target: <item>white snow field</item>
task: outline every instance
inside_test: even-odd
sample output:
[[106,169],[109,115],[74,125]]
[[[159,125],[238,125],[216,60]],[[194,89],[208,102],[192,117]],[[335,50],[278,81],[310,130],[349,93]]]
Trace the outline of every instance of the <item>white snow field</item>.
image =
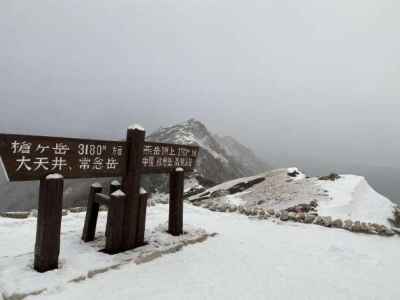
[[[201,228],[210,233],[219,233],[200,243],[189,245],[176,252],[139,265],[129,260],[124,261],[130,254],[110,256],[98,252],[96,248],[79,242],[84,218],[84,213],[71,214],[63,218],[61,253],[61,269],[43,274],[38,274],[32,270],[33,251],[36,219],[16,220],[0,218],[0,292],[4,299],[21,299],[21,295],[31,292],[33,287],[48,289],[37,295],[28,295],[25,299],[175,299],[336,299],[400,299],[400,287],[398,276],[400,269],[400,236],[384,237],[375,235],[357,234],[343,230],[292,222],[283,223],[274,219],[260,220],[233,213],[219,213],[185,204],[184,220],[193,236],[202,231],[192,228]],[[341,180],[333,182],[321,182],[322,188],[327,189],[331,198],[321,208],[328,215],[335,213],[339,216],[350,216],[368,221],[384,221],[389,208],[393,205],[390,201],[373,191],[361,177],[345,175]],[[175,242],[167,234],[154,233],[153,229],[167,220],[168,205],[159,204],[149,208],[147,237],[161,242],[161,248]],[[103,272],[71,282],[72,277],[103,268]],[[103,212],[100,217],[100,233],[104,228],[105,216]],[[9,298],[13,294],[20,297]],[[108,267],[118,264],[114,269]]]
[[334,218],[357,220],[364,222],[375,222],[383,225],[390,226],[390,224],[387,219],[393,217],[393,203],[388,199],[376,192],[368,183],[364,177],[352,175],[341,175],[341,178],[334,181],[319,181],[319,185],[328,191],[330,198],[322,200],[319,203],[318,211],[320,215],[332,216]]

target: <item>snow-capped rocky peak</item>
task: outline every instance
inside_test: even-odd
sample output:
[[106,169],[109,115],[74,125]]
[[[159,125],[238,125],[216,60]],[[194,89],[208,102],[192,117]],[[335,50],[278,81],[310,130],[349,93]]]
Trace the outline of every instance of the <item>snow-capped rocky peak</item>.
[[[260,160],[255,157],[251,150],[230,138],[231,143],[225,143],[210,132],[202,122],[194,119],[190,119],[182,123],[167,127],[161,128],[149,135],[147,139],[151,141],[157,141],[167,143],[188,144],[197,145],[201,148],[197,164],[197,171],[203,177],[218,183],[231,179],[255,174],[265,170],[267,164],[261,163],[260,165]],[[247,155],[244,160],[243,157],[235,157],[235,153],[243,153],[243,148],[252,155]]]
[[190,119],[182,123],[168,127],[161,128],[155,132],[151,134],[148,138],[150,140],[156,140],[161,142],[170,143],[184,144],[197,145],[203,149],[208,151],[214,158],[226,163],[228,162],[226,155],[220,145],[216,141],[213,136],[208,130],[204,124],[194,119]]

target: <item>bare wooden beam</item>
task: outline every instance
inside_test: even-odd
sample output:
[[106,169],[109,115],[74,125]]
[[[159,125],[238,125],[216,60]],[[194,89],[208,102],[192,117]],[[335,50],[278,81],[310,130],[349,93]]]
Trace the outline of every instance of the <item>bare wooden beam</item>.
[[170,174],[170,184],[169,182],[170,190],[169,213],[169,221],[168,232],[175,236],[181,235],[183,232],[183,204],[184,182],[184,173],[183,169],[178,169]]
[[122,246],[123,250],[130,250],[135,248],[136,240],[139,205],[139,196],[141,176],[143,167],[142,162],[145,135],[145,131],[140,128],[130,128],[127,132],[127,140],[126,147],[127,151],[126,155],[127,159],[126,173],[123,179],[122,188],[126,195],[123,229],[123,241]]
[[60,249],[60,237],[62,214],[63,191],[64,181],[63,176],[54,174],[48,176],[40,181],[39,202],[38,209],[37,226],[34,261],[34,269],[39,272],[45,272],[59,268],[58,267],[58,260]]

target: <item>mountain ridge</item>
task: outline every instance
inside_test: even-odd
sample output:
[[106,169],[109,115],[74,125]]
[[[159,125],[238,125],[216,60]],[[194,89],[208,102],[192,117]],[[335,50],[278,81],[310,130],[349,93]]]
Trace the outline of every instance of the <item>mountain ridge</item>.
[[148,136],[146,140],[171,143],[197,145],[201,148],[196,166],[196,171],[201,176],[216,183],[220,183],[232,179],[256,174],[268,170],[269,166],[255,155],[251,149],[243,145],[231,137],[224,137],[211,133],[202,122],[192,118],[184,122],[169,126],[160,128]]

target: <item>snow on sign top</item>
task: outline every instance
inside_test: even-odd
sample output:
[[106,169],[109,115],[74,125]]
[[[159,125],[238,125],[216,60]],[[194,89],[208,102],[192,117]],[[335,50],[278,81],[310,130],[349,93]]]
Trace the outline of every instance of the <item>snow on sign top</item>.
[[93,183],[91,186],[94,188],[102,188],[102,187],[101,183],[97,182]]
[[110,195],[117,197],[125,196],[126,195],[122,190],[118,190],[113,193]]
[[145,130],[141,125],[137,124],[132,124],[134,125],[131,125],[127,128],[133,130],[145,131]]
[[55,174],[50,174],[46,176],[46,179],[50,180],[53,179],[61,179],[64,177],[60,174],[54,173]]

